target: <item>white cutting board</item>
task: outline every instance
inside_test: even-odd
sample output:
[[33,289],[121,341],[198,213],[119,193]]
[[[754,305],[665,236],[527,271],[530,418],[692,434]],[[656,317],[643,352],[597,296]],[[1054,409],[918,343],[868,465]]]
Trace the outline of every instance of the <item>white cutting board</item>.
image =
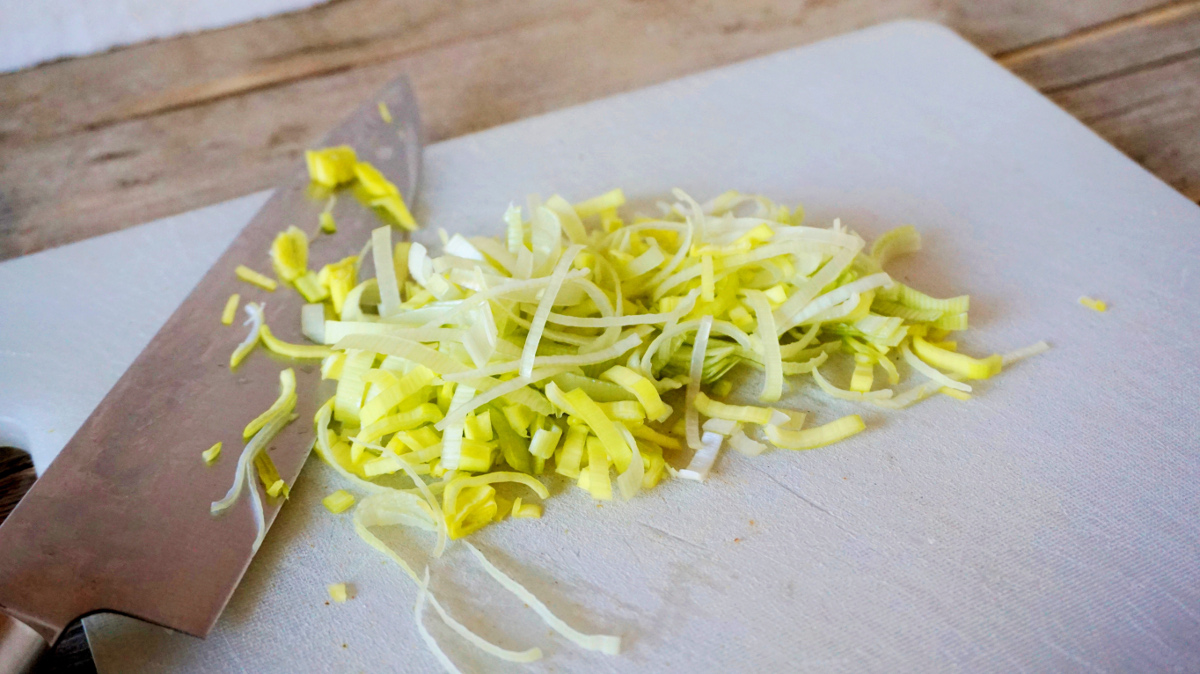
[[[509,648],[540,645],[548,656],[528,671],[1197,671],[1200,667],[1200,457],[1200,210],[952,33],[934,25],[905,21],[437,144],[428,149],[419,213],[429,225],[473,233],[498,231],[503,207],[531,192],[579,199],[620,184],[635,198],[653,198],[678,185],[702,199],[732,187],[805,204],[812,224],[838,217],[868,236],[911,222],[925,234],[926,250],[896,268],[899,277],[935,294],[972,293],[971,351],[1004,350],[1047,338],[1056,348],[983,384],[970,404],[938,397],[899,414],[865,410],[868,432],[823,451],[722,456],[709,483],[671,482],[629,503],[595,504],[576,490],[557,488],[542,520],[505,521],[473,538],[500,564],[581,629],[621,633],[626,652],[615,658],[581,652],[549,632],[530,612],[487,580],[460,548],[434,564],[434,586],[455,616]],[[348,516],[328,516],[318,500],[338,485],[321,463],[311,461],[211,638],[203,642],[119,617],[92,618],[87,626],[101,672],[433,671],[437,664],[417,639],[410,612],[416,591],[400,571],[353,537]],[[24,438],[44,466],[263,198],[257,196],[0,265],[0,404],[8,437]],[[509,670],[469,648],[430,618],[429,625],[464,671]],[[824,422],[855,408],[812,395],[805,384],[792,400]],[[344,605],[325,606],[326,583],[352,582],[359,596]],[[1100,315],[1075,303],[1082,293],[1104,298],[1113,309]],[[395,536],[411,559],[423,564],[422,553]]]

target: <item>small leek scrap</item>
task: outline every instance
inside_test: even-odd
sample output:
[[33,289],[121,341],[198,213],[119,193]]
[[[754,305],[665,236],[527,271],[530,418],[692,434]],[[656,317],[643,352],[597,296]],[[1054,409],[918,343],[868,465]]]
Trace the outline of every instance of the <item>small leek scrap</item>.
[[350,508],[355,501],[354,496],[345,490],[338,490],[323,498],[322,503],[327,510],[334,514],[338,514]]
[[211,465],[215,463],[219,456],[222,448],[222,442],[219,441],[215,443],[208,449],[202,452],[202,457],[207,465]]
[[343,603],[348,600],[349,596],[347,587],[345,583],[336,583],[327,586],[327,592],[332,600],[337,603]]
[[220,322],[224,325],[231,325],[235,317],[240,300],[240,294],[234,292],[228,299],[223,309]]
[[277,281],[243,265],[239,265],[235,270],[235,274],[239,279],[268,291],[274,292],[278,285]]
[[1078,301],[1082,305],[1097,312],[1103,313],[1107,311],[1107,304],[1103,301],[1092,298],[1088,296],[1081,296]]
[[[360,161],[352,148],[345,146],[306,151],[306,159],[310,177],[313,183],[325,189],[353,188],[375,211],[378,216],[385,221],[409,231],[416,231],[417,224],[403,199],[397,186],[391,182],[376,168],[368,162]],[[328,232],[337,230],[327,209],[321,216],[321,228]],[[391,123],[390,110],[380,101],[379,110],[385,122]]]

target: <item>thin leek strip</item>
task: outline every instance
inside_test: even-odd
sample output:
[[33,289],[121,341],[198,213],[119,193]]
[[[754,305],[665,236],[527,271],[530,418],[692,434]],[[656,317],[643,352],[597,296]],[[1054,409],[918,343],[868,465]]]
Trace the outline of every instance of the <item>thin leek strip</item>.
[[741,346],[749,351],[755,350],[748,335],[730,322],[715,320],[710,316],[706,316],[700,319],[668,326],[659,334],[646,350],[641,360],[640,369],[644,372],[651,372],[652,360],[669,340],[679,335],[698,330],[704,319],[708,319],[711,324],[709,330],[732,338]]
[[766,372],[763,389],[758,398],[765,402],[774,402],[779,400],[782,394],[783,371],[781,350],[773,314],[769,301],[760,290],[746,290],[746,301],[754,311],[757,322],[757,334],[763,346],[763,364]]
[[263,324],[261,328],[261,340],[267,349],[282,356],[295,359],[324,358],[332,354],[332,350],[328,346],[318,345],[303,345],[284,342],[273,335],[268,325]]
[[[632,335],[603,350],[580,355],[546,356],[537,357],[535,362],[539,369],[544,369],[560,367],[565,369],[608,362],[617,358],[640,345],[643,341],[636,335]],[[492,377],[518,371],[523,361],[510,361],[490,365],[478,369],[454,373],[444,374],[443,378],[447,381],[468,381],[483,377]]]
[[391,226],[383,226],[372,231],[372,251],[380,297],[380,315],[385,317],[393,315],[399,312],[401,303],[398,284],[393,257],[393,248],[391,242]]
[[325,344],[325,309],[323,304],[317,303],[310,303],[303,306],[301,310],[301,330],[303,335],[310,340],[318,344]]
[[633,370],[623,366],[614,366],[603,373],[601,377],[615,383],[634,395],[644,408],[648,417],[657,421],[665,421],[671,412],[670,408],[664,403],[650,380]]
[[606,452],[603,444],[597,437],[589,437],[586,442],[588,459],[588,465],[585,472],[581,475],[580,485],[587,489],[594,499],[604,501],[611,500],[612,496],[611,480],[609,474],[611,458]]
[[968,379],[987,379],[1000,372],[1003,366],[1003,359],[998,353],[983,359],[978,359],[959,353],[946,350],[933,345],[920,336],[914,336],[912,340],[912,351],[923,361],[931,365],[954,373]]
[[391,490],[390,493],[371,496],[361,502],[355,509],[353,516],[353,523],[356,534],[372,547],[397,563],[406,574],[415,581],[419,582],[417,574],[403,558],[370,531],[369,527],[405,525],[434,530],[433,518],[420,506],[424,503],[417,496],[403,492]]
[[288,414],[294,409],[296,402],[296,384],[295,373],[291,367],[281,371],[279,376],[280,384],[280,394],[269,408],[249,423],[243,430],[243,441],[248,440],[252,437],[271,420],[278,416]]
[[835,281],[840,274],[851,264],[858,252],[859,248],[846,248],[841,250],[831,259],[814,275],[802,283],[785,302],[775,310],[775,317],[778,331],[781,335],[799,322],[792,322],[792,317],[802,312],[824,287]]
[[776,446],[782,449],[799,450],[813,449],[831,444],[840,441],[858,433],[865,429],[865,425],[859,415],[849,415],[821,426],[805,430],[793,431],[784,430],[774,425],[765,426],[765,432],[769,440]]
[[885,273],[880,272],[839,287],[814,299],[793,315],[781,325],[781,333],[795,326],[799,325],[840,304],[851,300],[854,295],[864,293],[873,289],[887,286],[892,283],[891,277]]
[[904,342],[901,346],[901,353],[906,363],[915,370],[928,378],[944,387],[967,393],[973,391],[971,386],[953,379],[921,360],[913,353],[908,344]]
[[240,300],[240,294],[234,292],[228,299],[223,309],[221,316],[221,323],[224,325],[231,325],[236,315],[236,311]]
[[644,465],[640,450],[634,438],[628,429],[623,424],[617,424],[617,428],[631,449],[632,455],[628,468],[619,474],[617,480],[619,492],[624,500],[631,500],[641,488],[644,476]]
[[[263,508],[262,500],[258,492],[258,488],[255,482],[253,475],[248,475],[247,479],[249,483],[248,488],[251,500],[251,510],[256,528],[256,535],[251,547],[253,553],[257,552],[265,538],[266,531],[265,514]],[[246,466],[246,472],[250,473],[254,468],[252,464]]]
[[552,613],[548,607],[522,585],[498,569],[474,546],[468,542],[464,542],[465,546],[474,554],[489,575],[493,577],[500,585],[516,596],[536,613],[553,629],[566,638],[584,649],[597,651],[615,656],[620,650],[620,637],[605,635],[588,635],[577,631]]
[[698,451],[702,447],[696,403],[700,392],[700,386],[703,372],[704,360],[713,323],[713,316],[705,316],[700,320],[693,343],[688,384],[686,394],[685,423],[687,443],[692,448]]
[[[468,404],[475,396],[476,390],[465,384],[460,384],[456,389],[450,404],[450,412],[455,413],[453,417],[447,416],[439,430],[443,430],[441,464],[445,468],[451,470],[458,469],[460,463],[466,411],[477,409],[477,405],[466,409]],[[461,415],[456,413],[459,409],[464,409]]]
[[[423,622],[423,611],[429,595],[427,587],[427,581],[418,580],[415,575],[397,555],[396,561],[400,562],[418,584],[418,592],[413,614],[419,634],[426,646],[434,655],[440,665],[447,674],[461,674],[460,670],[455,666],[438,644],[436,640],[428,631]],[[361,537],[374,547],[390,554],[394,554],[377,538],[364,529],[358,532]]]
[[234,481],[230,489],[223,498],[211,504],[210,509],[211,514],[217,514],[233,505],[236,501],[248,476],[253,480],[250,470],[253,466],[253,461],[256,456],[293,418],[288,414],[284,414],[276,417],[259,430],[243,450],[235,470]]
[[894,257],[919,251],[921,247],[921,236],[911,224],[890,230],[874,241],[869,254],[879,266],[883,267]]
[[330,398],[318,411],[316,419],[316,437],[315,448],[319,456],[344,479],[363,491],[374,494],[391,492],[396,490],[362,479],[349,471],[337,461],[328,438],[330,432],[328,428],[333,414],[333,398]]
[[818,385],[824,392],[832,397],[844,400],[859,402],[877,401],[891,398],[893,394],[892,389],[884,389],[863,393],[850,391],[836,387],[832,384],[820,373],[819,369],[814,368],[811,373]]
[[674,310],[669,312],[606,317],[607,318],[592,318],[578,317],[561,314],[551,313],[547,321],[569,327],[594,328],[626,327],[637,325],[651,325],[664,324],[673,320],[677,320],[690,313],[694,307],[700,294],[700,290],[696,289],[688,293]]
[[[399,461],[400,467],[414,484],[415,488],[425,500],[432,513],[438,538],[433,551],[435,557],[441,557],[447,544],[448,534],[446,520],[441,506],[432,490],[419,476],[414,466],[410,465],[406,460]],[[379,451],[385,451],[383,447],[376,445],[367,445]],[[393,492],[412,493],[402,490],[388,490]]]
[[578,254],[584,247],[578,244],[574,244],[565,251],[556,264],[548,285],[534,315],[533,321],[524,345],[519,370],[521,376],[528,377],[532,375],[539,342],[547,320],[559,291],[574,260]]
[[729,436],[727,442],[733,449],[746,456],[757,456],[766,450],[767,446],[748,437],[742,430],[739,429]]
[[775,411],[770,408],[749,406],[734,405],[712,400],[702,392],[698,392],[695,399],[690,405],[708,417],[723,419],[746,423],[765,424],[770,423]]
[[434,426],[439,430],[445,430],[450,423],[455,423],[460,419],[465,418],[466,414],[503,396],[510,395],[527,386],[544,380],[566,371],[568,368],[564,366],[554,366],[537,369],[530,377],[517,377],[496,385],[482,393],[461,403],[452,402],[450,408],[445,417]]
[[602,444],[619,473],[627,469],[633,453],[625,439],[618,431],[616,425],[590,397],[580,388],[565,394],[565,400],[573,410],[573,414],[587,424]]
[[1014,363],[1029,357],[1038,355],[1047,351],[1050,349],[1050,345],[1044,341],[1039,341],[1037,343],[1003,354],[1002,359],[1003,366],[1006,367]]
[[[456,633],[478,649],[501,660],[509,662],[528,663],[542,659],[542,650],[536,647],[521,651],[516,651],[505,649],[488,641],[454,619],[448,614],[436,599],[434,595],[425,590],[426,599],[438,614],[442,621]],[[426,569],[423,585],[428,586],[428,569]]]
[[460,329],[419,327],[415,328],[402,327],[392,323],[359,321],[330,321],[323,324],[325,338],[323,344],[336,344],[346,337],[358,335],[380,335],[401,338],[416,342],[424,342],[461,341],[465,335],[465,331]]
[[707,477],[718,455],[725,438],[720,434],[709,432],[705,432],[702,437],[700,446],[685,469],[679,471],[679,478],[703,482]]
[[235,270],[235,274],[239,279],[268,291],[272,292],[278,287],[278,282],[266,276],[243,265],[238,265]]
[[333,348],[338,351],[359,349],[376,353],[395,356],[423,365],[442,375],[469,371],[468,366],[442,353],[414,341],[393,336],[354,334],[342,338]]
[[247,336],[233,351],[230,358],[230,368],[235,369],[260,341],[263,324],[263,308],[261,303],[249,303],[243,308],[248,317],[243,325],[251,325],[251,330]]

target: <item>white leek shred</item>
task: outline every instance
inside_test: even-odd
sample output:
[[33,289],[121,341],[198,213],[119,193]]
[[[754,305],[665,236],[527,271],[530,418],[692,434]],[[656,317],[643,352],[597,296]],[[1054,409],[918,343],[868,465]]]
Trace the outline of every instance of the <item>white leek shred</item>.
[[521,376],[531,377],[540,339],[560,288],[575,258],[584,249],[582,245],[574,244],[560,258],[555,266],[548,285],[534,315],[523,349],[519,370]]
[[641,488],[644,476],[644,467],[642,457],[636,440],[630,431],[623,425],[616,425],[632,452],[632,457],[626,470],[620,473],[617,478],[618,488],[624,500],[631,500]]
[[257,493],[257,487],[253,472],[255,458],[293,418],[290,408],[274,417],[258,430],[246,445],[238,459],[232,486],[223,498],[211,504],[210,513],[217,514],[232,506],[237,500],[247,482],[252,493],[253,505],[252,509],[255,519],[257,532],[253,547],[256,552],[265,534],[265,526],[261,502]]
[[505,649],[488,641],[457,621],[448,614],[428,589],[429,573],[427,568],[422,584],[422,591],[426,594],[426,599],[435,610],[443,622],[455,632],[480,650],[501,660],[520,663],[528,663],[542,659],[542,650],[536,647],[521,651],[516,651]]
[[414,607],[414,616],[419,634],[429,650],[434,654],[439,663],[447,674],[462,674],[440,647],[436,640],[428,631],[423,622],[423,611],[428,598],[427,579],[424,580],[418,580],[418,593]]
[[1021,360],[1044,353],[1052,347],[1046,342],[1042,340],[1036,343],[1004,354],[1002,356],[1003,367],[1006,367]]
[[325,334],[326,328],[325,309],[323,304],[310,304],[303,305],[301,312],[301,329],[304,336],[311,341],[317,344],[325,344]]
[[383,226],[372,231],[372,251],[380,299],[379,314],[384,317],[392,316],[399,312],[401,303],[393,256],[393,250],[391,242],[391,226]]
[[582,648],[612,655],[619,654],[621,641],[620,636],[600,635],[587,635],[576,630],[555,615],[533,594],[522,585],[496,567],[471,543],[464,541],[464,545],[475,555],[487,573],[491,576],[503,587],[516,596],[536,613],[553,629],[566,638]]
[[231,356],[230,365],[234,369],[250,352],[260,340],[262,327],[264,323],[263,311],[265,306],[261,303],[247,303],[243,309],[249,318],[242,324],[252,326],[246,338],[240,343],[235,348]]
[[782,395],[783,369],[779,342],[770,302],[761,290],[747,290],[746,299],[755,313],[758,325],[758,334],[763,346],[763,364],[766,372],[763,389],[759,397],[764,402],[778,401]]
[[687,468],[679,471],[680,478],[703,482],[706,479],[714,464],[725,438],[721,434],[710,432],[705,432],[702,437],[700,447],[693,456]]
[[689,381],[686,394],[686,433],[688,445],[693,449],[700,450],[702,446],[699,427],[698,412],[696,406],[696,400],[700,390],[704,364],[710,333],[713,323],[713,319],[711,315],[701,318],[693,343],[690,365]]
[[731,447],[740,453],[747,456],[756,456],[762,453],[768,447],[764,444],[756,441],[747,436],[741,429],[737,429],[728,438],[728,442]]

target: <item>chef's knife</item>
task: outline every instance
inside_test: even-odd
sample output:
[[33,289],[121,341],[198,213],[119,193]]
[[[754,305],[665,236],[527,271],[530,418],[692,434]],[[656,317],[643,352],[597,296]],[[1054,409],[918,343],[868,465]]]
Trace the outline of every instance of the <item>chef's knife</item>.
[[[235,279],[238,264],[265,272],[271,268],[267,252],[275,235],[292,224],[311,233],[326,202],[312,198],[308,176],[298,157],[296,173],[276,191],[155,336],[0,528],[0,673],[25,671],[74,619],[96,612],[119,612],[203,638],[209,633],[250,563],[256,530],[247,497],[219,516],[210,515],[209,503],[222,497],[232,483],[245,424],[270,405],[277,396],[281,369],[296,369],[299,418],[280,433],[267,450],[285,483],[294,483],[313,444],[312,418],[317,405],[331,392],[320,382],[319,361],[286,361],[258,348],[234,372],[229,369],[229,354],[247,333],[240,320],[228,328],[218,321],[227,298],[236,291],[246,301],[264,301],[267,325],[284,340],[300,343],[299,316],[303,298],[285,285],[270,293]],[[422,137],[416,101],[406,78],[401,77],[361,107],[322,141],[321,146],[348,144],[390,178],[412,205],[418,185]],[[355,254],[379,221],[370,210],[348,195],[335,201],[336,234],[317,236],[310,245],[310,269]],[[218,440],[226,449],[216,464],[208,467],[199,454]],[[264,499],[268,527],[282,504],[282,499]]]

